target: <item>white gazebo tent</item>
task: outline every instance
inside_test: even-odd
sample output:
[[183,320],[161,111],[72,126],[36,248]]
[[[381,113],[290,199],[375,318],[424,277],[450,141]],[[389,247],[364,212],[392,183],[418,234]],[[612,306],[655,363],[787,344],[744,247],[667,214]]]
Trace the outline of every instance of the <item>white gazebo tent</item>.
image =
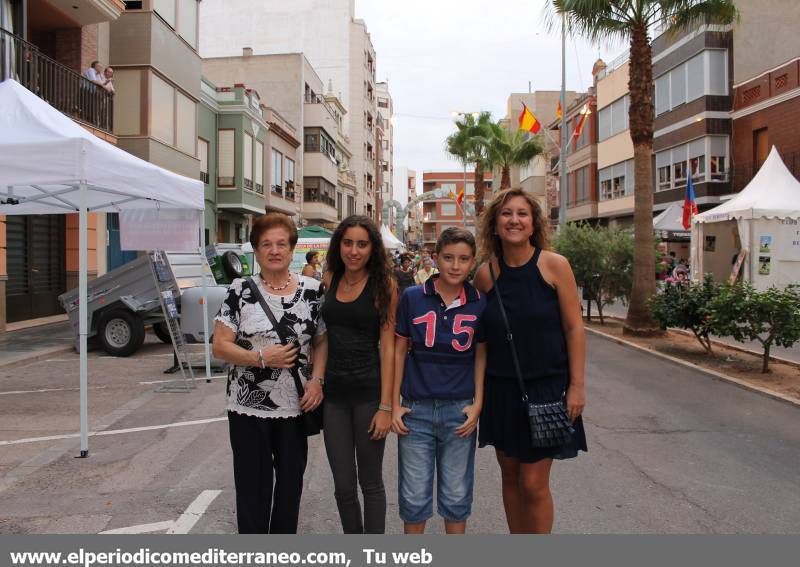
[[774,146],[767,159],[749,184],[728,201],[693,218],[691,249],[692,272],[698,280],[702,274],[711,273],[718,282],[730,276],[734,256],[742,249],[748,254],[743,266],[744,278],[761,290],[773,286],[782,286],[800,281],[800,183],[786,167],[777,150]]
[[387,250],[394,250],[396,249],[405,250],[405,246],[390,230],[387,226],[382,224],[380,228],[381,235],[384,245]]
[[191,210],[199,212],[198,238],[202,239],[203,227],[204,192],[202,183],[173,173],[138,158],[96,137],[13,80],[7,80],[0,84],[0,215],[79,214],[80,420],[80,445],[82,458],[88,455],[87,281],[87,216],[89,212],[117,212],[129,210],[148,210],[156,214],[158,210]]

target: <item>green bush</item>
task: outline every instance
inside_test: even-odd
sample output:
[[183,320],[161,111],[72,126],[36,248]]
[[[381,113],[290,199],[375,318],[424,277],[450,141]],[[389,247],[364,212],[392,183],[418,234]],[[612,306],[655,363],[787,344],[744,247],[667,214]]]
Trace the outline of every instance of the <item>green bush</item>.
[[663,290],[652,297],[649,302],[649,306],[652,316],[663,328],[672,327],[690,330],[707,353],[712,354],[712,344],[709,336],[713,333],[712,303],[716,297],[718,288],[715,284],[711,275],[707,274],[703,282],[688,282],[667,283]]
[[770,351],[773,345],[789,348],[800,340],[800,285],[791,285],[784,289],[772,287],[763,292],[756,290],[749,282],[739,282],[732,284],[726,282],[719,286],[718,294],[711,303],[712,326],[716,335],[729,336],[740,342],[746,340],[757,341],[763,346],[762,372],[768,372]]
[[595,228],[586,223],[571,223],[560,230],[553,243],[557,251],[569,260],[578,285],[583,291],[583,297],[587,302],[587,320],[591,319],[591,305],[593,301],[597,307],[601,323],[604,323],[603,307],[619,299],[628,300],[632,284],[633,243],[630,235],[626,232],[600,227]]

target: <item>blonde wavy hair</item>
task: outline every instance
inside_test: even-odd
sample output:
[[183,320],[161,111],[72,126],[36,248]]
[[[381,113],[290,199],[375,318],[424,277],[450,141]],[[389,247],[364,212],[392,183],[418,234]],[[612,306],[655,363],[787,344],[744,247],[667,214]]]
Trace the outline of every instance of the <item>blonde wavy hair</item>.
[[531,210],[533,227],[534,231],[530,238],[531,245],[546,250],[551,249],[549,224],[538,201],[530,194],[519,188],[510,188],[498,193],[489,205],[482,213],[479,220],[478,236],[479,254],[480,261],[486,261],[493,256],[498,258],[502,257],[502,242],[496,233],[497,219],[502,208],[509,200],[515,197],[522,197],[527,201]]

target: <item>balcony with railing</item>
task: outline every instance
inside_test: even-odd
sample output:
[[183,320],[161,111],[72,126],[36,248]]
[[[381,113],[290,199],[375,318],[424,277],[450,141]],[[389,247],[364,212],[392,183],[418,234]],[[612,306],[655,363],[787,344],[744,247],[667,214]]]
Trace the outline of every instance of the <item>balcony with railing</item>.
[[337,211],[335,198],[328,193],[322,191],[316,187],[306,187],[303,191],[304,201],[302,207],[302,213],[304,218],[314,222],[337,222]]
[[0,80],[13,79],[66,115],[89,126],[111,133],[113,129],[113,95],[100,86],[90,81],[72,69],[43,54],[38,47],[7,31],[0,28]]

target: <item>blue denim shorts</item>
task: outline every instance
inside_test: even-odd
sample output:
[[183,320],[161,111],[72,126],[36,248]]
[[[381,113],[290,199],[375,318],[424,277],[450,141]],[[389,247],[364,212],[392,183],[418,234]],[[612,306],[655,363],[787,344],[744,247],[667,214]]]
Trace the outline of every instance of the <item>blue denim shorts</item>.
[[465,521],[470,516],[473,497],[476,434],[465,438],[457,436],[454,429],[465,422],[466,417],[462,410],[473,400],[428,400],[403,401],[403,406],[412,409],[403,418],[409,433],[398,438],[398,456],[399,472],[398,477],[399,507],[401,519],[407,523],[421,523],[433,516],[434,472],[437,480],[437,512],[446,520],[456,522]]

